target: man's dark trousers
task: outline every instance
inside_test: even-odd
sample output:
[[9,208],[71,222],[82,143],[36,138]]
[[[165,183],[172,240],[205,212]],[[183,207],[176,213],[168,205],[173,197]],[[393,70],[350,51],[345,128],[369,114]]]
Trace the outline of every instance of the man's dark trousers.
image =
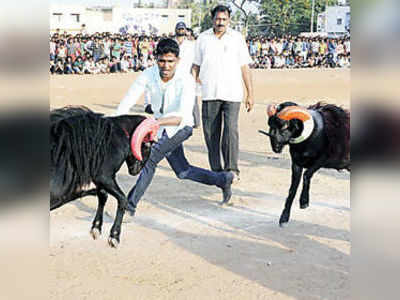
[[[234,102],[218,100],[202,101],[202,113],[203,131],[208,151],[209,163],[212,170],[217,172],[222,171],[232,171],[239,175],[238,161],[239,147],[238,120],[239,116],[240,102]],[[221,149],[224,162],[224,168],[222,168],[221,159]],[[222,121],[224,125],[221,142]]]

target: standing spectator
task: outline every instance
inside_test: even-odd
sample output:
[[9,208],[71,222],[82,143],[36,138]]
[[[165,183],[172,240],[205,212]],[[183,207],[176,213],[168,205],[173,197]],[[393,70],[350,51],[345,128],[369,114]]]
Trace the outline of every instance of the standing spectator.
[[249,44],[250,56],[256,56],[257,54],[257,47],[254,41],[252,40],[250,40]]
[[347,55],[348,55],[352,52],[351,51],[350,39],[346,39],[344,43],[345,53]]
[[139,47],[140,47],[140,52],[143,57],[143,61],[146,61],[147,63],[147,58],[149,54],[150,46],[150,45],[148,41],[147,37],[144,37]]
[[112,53],[112,58],[114,58],[114,57],[119,61],[121,57],[121,47],[122,47],[120,43],[118,38],[115,38],[112,45],[111,55]]
[[112,43],[113,45],[111,38],[109,37],[108,36],[104,42],[103,41],[104,47],[104,51],[106,56],[110,59],[111,57],[111,53]]
[[339,41],[336,48],[336,52],[337,56],[342,55],[346,54],[345,53],[345,49],[342,41],[340,39]]
[[[243,100],[243,80],[246,87],[247,93],[245,103],[248,113],[254,106],[253,93],[253,86],[249,66],[252,62],[244,38],[240,33],[229,28],[231,10],[226,6],[218,4],[212,11],[213,28],[207,30],[200,34],[196,42],[194,63],[192,69],[193,74],[196,79],[200,79],[202,86],[202,93],[203,101],[202,112],[203,130],[208,150],[209,163],[213,171],[233,171],[236,175],[236,179],[239,180],[239,169],[238,164],[239,144],[238,121],[240,105]],[[222,121],[224,125],[222,140],[222,151],[224,162],[224,169],[221,163],[221,137]]]
[[50,61],[55,61],[56,57],[56,40],[53,36],[50,41]]
[[328,51],[327,39],[325,39],[321,41],[320,44],[319,52],[322,57],[323,55],[323,57],[327,55]]
[[[179,22],[176,24],[175,31],[176,36],[175,38],[180,48],[180,59],[177,68],[177,72],[181,72],[185,74],[190,74],[192,65],[194,60],[194,42],[186,39],[186,32],[187,28],[184,22]],[[200,125],[200,115],[198,101],[197,97],[195,98],[193,111],[194,123],[193,128],[198,128]]]
[[75,47],[75,57],[74,62],[78,56],[81,56],[82,52],[81,54],[81,49],[80,38],[74,38],[73,41],[73,43]]
[[318,42],[316,38],[314,38],[311,43],[311,50],[312,54],[316,56],[317,55],[319,54],[320,43]]
[[69,38],[67,42],[67,56],[71,57],[72,61],[75,61],[76,56],[74,55],[76,55],[76,51],[75,44],[72,38]]
[[132,54],[133,44],[130,38],[125,38],[124,41],[123,47],[125,51],[125,55],[132,57]]
[[336,54],[337,56],[336,50],[337,46],[335,41],[333,39],[329,39],[328,42],[328,52],[330,55],[331,53],[334,60],[335,62],[336,60]]
[[93,54],[94,62],[97,63],[104,53],[104,50],[102,49],[98,39],[95,39],[93,46]]

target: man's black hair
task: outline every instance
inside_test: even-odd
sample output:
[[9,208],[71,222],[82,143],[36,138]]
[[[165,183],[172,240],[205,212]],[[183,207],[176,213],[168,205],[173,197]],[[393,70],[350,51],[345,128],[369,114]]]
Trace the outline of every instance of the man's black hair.
[[230,7],[223,5],[217,5],[211,12],[212,19],[214,19],[215,15],[219,12],[227,12],[229,17],[230,17],[231,13],[231,11]]
[[155,54],[158,56],[164,55],[170,53],[172,53],[176,55],[176,57],[179,57],[179,47],[178,43],[174,40],[169,38],[165,38],[165,39],[160,40],[158,44],[157,45]]

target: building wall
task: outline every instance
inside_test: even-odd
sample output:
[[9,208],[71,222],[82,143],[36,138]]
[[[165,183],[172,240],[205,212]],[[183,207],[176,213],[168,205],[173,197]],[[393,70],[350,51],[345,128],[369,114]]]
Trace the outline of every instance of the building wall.
[[49,11],[49,19],[50,31],[53,32],[58,28],[62,31],[72,32],[77,31],[81,28],[81,24],[85,24],[86,19],[86,9],[84,6],[56,5],[51,5]]
[[115,31],[125,30],[132,33],[139,33],[145,32],[146,34],[151,33],[155,33],[160,34],[174,32],[176,23],[180,21],[185,22],[188,27],[190,27],[191,13],[191,9],[159,9],[137,8],[128,9],[118,8],[114,8],[113,13],[113,22],[115,27]]
[[325,12],[318,15],[318,22],[317,26],[319,32],[336,33],[347,33],[350,28],[350,6],[335,6],[333,7],[327,7]]
[[95,9],[82,6],[55,5],[51,5],[49,10],[50,26],[50,32],[54,32],[58,27],[62,32],[66,31],[70,33],[78,32],[84,23],[88,33],[101,32],[107,31],[110,32],[125,32],[142,34],[143,33],[147,34],[152,33],[160,34],[174,32],[176,23],[183,20],[189,28],[190,27],[191,13],[190,9],[129,8],[124,8],[116,6],[107,8],[99,8]]

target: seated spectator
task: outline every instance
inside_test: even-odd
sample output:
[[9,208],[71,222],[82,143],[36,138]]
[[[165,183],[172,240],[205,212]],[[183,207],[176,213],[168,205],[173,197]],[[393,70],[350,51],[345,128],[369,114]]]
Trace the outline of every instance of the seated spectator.
[[121,72],[121,64],[119,60],[116,58],[118,57],[112,56],[112,59],[110,63],[110,73],[114,73]]
[[272,62],[269,56],[267,55],[263,57],[263,62],[262,60],[263,68],[267,69],[271,69],[272,65]]
[[153,66],[155,62],[152,55],[150,55],[147,60],[147,66],[148,68]]
[[125,54],[121,60],[120,64],[121,68],[121,72],[126,73],[129,71],[129,62],[127,57]]
[[84,66],[84,70],[85,74],[95,74],[99,73],[99,70],[97,66],[94,61],[94,59],[91,55],[85,62]]
[[107,64],[105,62],[105,58],[101,58],[97,63],[98,72],[102,74],[108,73],[107,72]]
[[64,64],[62,59],[58,59],[56,64],[54,70],[55,73],[60,75],[63,74],[64,74]]
[[84,63],[81,56],[78,56],[73,64],[73,69],[76,75],[77,74],[84,74]]
[[290,55],[286,57],[286,67],[291,69],[292,68],[294,67],[295,63],[295,61],[293,55]]
[[282,69],[284,67],[285,63],[285,62],[282,55],[278,55],[274,56],[274,68]]
[[54,74],[55,72],[56,65],[54,61],[55,60],[50,60],[50,70],[51,74]]
[[68,56],[65,62],[64,67],[64,74],[74,74],[73,65],[71,56]]

